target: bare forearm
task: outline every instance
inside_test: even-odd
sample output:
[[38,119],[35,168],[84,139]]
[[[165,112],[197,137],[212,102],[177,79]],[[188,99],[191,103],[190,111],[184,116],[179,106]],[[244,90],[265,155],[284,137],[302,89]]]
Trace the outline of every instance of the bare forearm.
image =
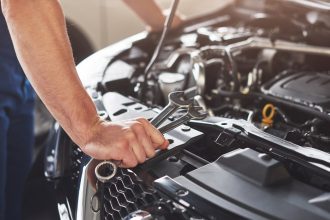
[[62,126],[75,141],[79,144],[83,144],[84,131],[88,130],[88,126],[97,121],[97,115],[93,104],[84,89],[77,75],[75,68],[70,45],[66,32],[65,21],[61,8],[57,0],[1,0],[3,11],[7,22],[17,55],[26,74],[36,91],[56,119],[60,122]]
[[86,92],[81,83],[76,72],[73,59],[70,44],[66,32],[64,17],[60,6],[57,0],[1,0],[2,7],[10,32],[18,58],[26,74],[39,95],[53,115],[60,123],[73,140],[80,146],[85,153],[95,158],[104,160],[111,159],[117,160],[122,162],[122,166],[129,167],[133,167],[140,163],[144,162],[147,157],[151,157],[155,155],[155,149],[160,148],[166,148],[168,143],[160,132],[145,119],[142,119],[119,123],[113,123],[100,120],[97,114],[93,103]]

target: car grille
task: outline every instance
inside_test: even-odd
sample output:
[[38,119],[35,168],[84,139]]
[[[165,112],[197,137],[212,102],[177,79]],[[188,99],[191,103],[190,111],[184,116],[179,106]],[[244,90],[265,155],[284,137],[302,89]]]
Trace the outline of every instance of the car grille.
[[73,187],[76,189],[78,188],[78,181],[80,176],[80,172],[82,159],[84,154],[78,146],[73,143],[72,144],[71,161],[72,161],[71,168],[71,179]]
[[153,188],[147,187],[135,173],[130,170],[124,169],[119,169],[116,175],[109,183],[101,184],[100,188],[102,197],[101,198],[101,219],[108,220],[122,219],[132,212],[152,205],[161,198],[160,197]]

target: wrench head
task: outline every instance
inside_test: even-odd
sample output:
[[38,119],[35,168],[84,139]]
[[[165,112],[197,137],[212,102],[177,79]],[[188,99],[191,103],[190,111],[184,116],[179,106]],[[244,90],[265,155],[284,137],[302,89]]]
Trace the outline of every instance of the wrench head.
[[188,108],[193,102],[193,100],[189,100],[185,99],[183,91],[174,91],[176,92],[172,92],[168,95],[168,99],[170,103],[175,105],[179,107],[180,108]]
[[188,110],[188,114],[193,118],[191,119],[200,120],[201,120],[207,117],[208,113],[204,111],[202,107],[198,106],[190,106]]

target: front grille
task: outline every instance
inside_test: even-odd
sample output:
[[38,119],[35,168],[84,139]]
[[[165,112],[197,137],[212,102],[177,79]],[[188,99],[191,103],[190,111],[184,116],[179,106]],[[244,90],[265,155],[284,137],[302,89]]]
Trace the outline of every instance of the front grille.
[[72,143],[71,160],[72,161],[71,168],[71,179],[73,187],[76,189],[78,188],[78,182],[80,175],[81,164],[84,153],[81,150],[76,144]]
[[130,170],[124,169],[118,169],[116,176],[108,183],[100,184],[99,191],[100,189],[102,195],[101,200],[101,219],[108,220],[112,220],[121,219],[125,217],[130,213],[134,211],[148,207],[154,204],[160,199],[160,197],[153,188],[147,187],[142,181],[135,173]]

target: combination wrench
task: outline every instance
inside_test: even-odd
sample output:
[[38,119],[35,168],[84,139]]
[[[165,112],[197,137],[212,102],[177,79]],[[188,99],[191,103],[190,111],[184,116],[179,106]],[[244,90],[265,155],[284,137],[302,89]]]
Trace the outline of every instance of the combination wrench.
[[[173,92],[169,94],[169,102],[167,106],[155,117],[149,122],[156,127],[159,127],[165,120],[179,109],[187,109],[187,113],[176,120],[158,129],[163,134],[164,134],[187,122],[192,119],[199,120],[204,119],[207,115],[206,111],[202,111],[203,108],[198,106],[194,106],[194,99],[186,100],[184,97],[184,92],[180,91],[176,91],[178,92]],[[98,164],[95,169],[95,174],[98,180],[103,183],[108,182],[116,175],[118,166],[119,166],[119,161],[105,161]]]
[[180,91],[175,91],[177,92],[171,92],[168,96],[169,103],[168,104],[159,114],[150,121],[150,123],[156,127],[158,127],[171,115],[179,109],[188,109],[191,104],[192,106],[193,100],[186,100],[184,97],[184,92]]
[[208,114],[206,112],[202,111],[203,109],[203,108],[198,106],[194,106],[190,105],[188,108],[188,109],[187,113],[178,119],[158,129],[163,134],[167,133],[168,131],[172,130],[181,125],[189,121],[194,119],[197,120],[201,120],[205,118]]

